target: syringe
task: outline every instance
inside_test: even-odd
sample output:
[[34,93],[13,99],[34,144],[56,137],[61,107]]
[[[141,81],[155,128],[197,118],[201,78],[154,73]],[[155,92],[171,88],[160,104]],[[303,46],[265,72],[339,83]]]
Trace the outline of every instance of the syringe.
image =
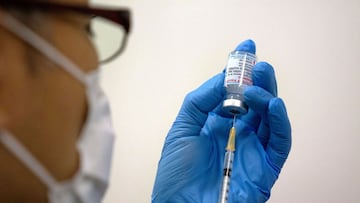
[[233,125],[230,131],[227,145],[226,150],[224,161],[223,174],[223,179],[219,197],[219,203],[227,203],[228,201],[228,195],[230,188],[230,180],[233,163],[235,147],[235,139],[236,131],[235,126],[236,116],[234,115]]

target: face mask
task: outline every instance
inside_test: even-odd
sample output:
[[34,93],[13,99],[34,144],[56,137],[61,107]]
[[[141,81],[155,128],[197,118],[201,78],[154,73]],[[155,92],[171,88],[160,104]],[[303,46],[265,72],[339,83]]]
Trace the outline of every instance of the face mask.
[[49,202],[55,203],[90,202],[100,202],[106,190],[108,184],[114,137],[114,132],[111,123],[108,101],[100,87],[98,81],[98,71],[86,74],[70,60],[54,47],[48,43],[14,18],[12,16],[6,15],[0,22],[3,26],[39,51],[66,71],[86,86],[86,92],[88,103],[88,115],[82,131],[77,143],[80,159],[80,165],[78,170],[72,179],[58,183],[55,178],[42,166],[20,142],[16,140],[14,136],[4,129],[0,129],[0,142],[12,153],[47,186],[48,192]]

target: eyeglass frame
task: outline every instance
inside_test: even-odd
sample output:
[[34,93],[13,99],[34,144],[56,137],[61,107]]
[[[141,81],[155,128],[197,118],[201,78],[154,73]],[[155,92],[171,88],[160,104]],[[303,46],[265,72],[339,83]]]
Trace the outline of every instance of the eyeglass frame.
[[124,28],[125,34],[122,40],[120,48],[108,58],[99,62],[102,64],[106,63],[114,59],[120,55],[124,50],[126,46],[127,42],[128,35],[131,30],[131,13],[129,9],[125,8],[96,7],[91,5],[81,4],[62,4],[54,2],[37,1],[15,0],[0,0],[0,6],[8,8],[10,7],[26,9],[41,9],[45,10],[48,9],[54,11],[68,11],[75,12],[83,14],[90,15],[93,17],[101,17],[106,19]]

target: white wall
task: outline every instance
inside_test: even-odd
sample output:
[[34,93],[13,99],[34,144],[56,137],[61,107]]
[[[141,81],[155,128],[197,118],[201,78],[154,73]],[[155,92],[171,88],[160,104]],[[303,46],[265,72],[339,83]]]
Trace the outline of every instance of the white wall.
[[199,0],[195,1],[185,0],[96,0],[103,4],[131,7],[133,14],[133,28],[126,51],[119,59],[104,68],[102,84],[110,97],[117,137],[110,187],[104,202],[129,202],[138,203],[149,202],[157,166],[164,139],[186,93],[199,86],[202,82],[223,69],[229,52],[241,41],[250,38],[256,40],[258,58],[272,63],[276,70],[280,95],[286,102],[293,129],[293,144],[291,154],[272,192],[272,196],[269,202],[294,203],[312,202],[317,203],[360,202],[360,151],[358,147],[360,143],[360,90],[360,0],[255,0],[251,1],[239,0],[227,0],[221,1]]

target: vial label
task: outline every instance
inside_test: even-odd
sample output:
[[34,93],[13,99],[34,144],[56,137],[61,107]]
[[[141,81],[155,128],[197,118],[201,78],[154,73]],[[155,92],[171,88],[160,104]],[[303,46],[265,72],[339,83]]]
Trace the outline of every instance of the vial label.
[[252,85],[252,79],[251,72],[252,74],[252,69],[256,62],[256,56],[250,53],[245,52],[241,52],[235,51],[230,54],[227,65],[226,70],[226,74],[224,84],[225,88],[226,87],[234,85],[238,86],[247,85]]

